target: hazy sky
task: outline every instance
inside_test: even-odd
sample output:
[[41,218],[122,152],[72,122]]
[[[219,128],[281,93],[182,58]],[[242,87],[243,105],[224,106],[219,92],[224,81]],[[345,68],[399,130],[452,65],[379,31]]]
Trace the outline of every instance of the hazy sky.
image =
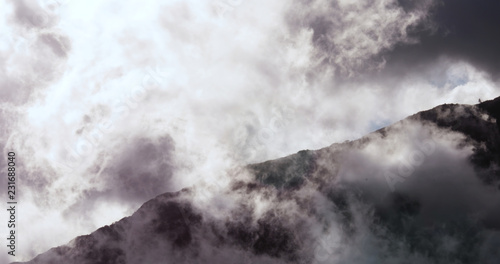
[[[268,1],[256,0],[158,1],[0,0],[0,121],[1,167],[5,168],[6,152],[15,150],[17,157],[19,200],[19,260],[28,260],[37,254],[131,214],[145,201],[163,192],[175,191],[202,181],[223,181],[221,172],[239,165],[276,158],[305,149],[315,149],[356,138],[417,112],[444,103],[474,104],[500,95],[498,86],[500,62],[500,2],[491,0],[373,0],[369,1],[285,0]],[[1,178],[2,189],[6,189],[6,178]],[[7,195],[3,190],[0,197],[5,201]],[[5,229],[1,229],[0,237],[6,237]],[[2,209],[1,220],[7,216]]]

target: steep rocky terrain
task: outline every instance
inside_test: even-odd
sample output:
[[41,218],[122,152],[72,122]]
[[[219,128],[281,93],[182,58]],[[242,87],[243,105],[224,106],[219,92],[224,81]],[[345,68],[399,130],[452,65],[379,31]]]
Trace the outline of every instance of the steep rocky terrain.
[[195,187],[161,195],[147,202],[131,216],[97,230],[91,234],[78,237],[66,245],[54,248],[25,263],[36,264],[69,263],[80,264],[206,263],[500,263],[500,122],[500,98],[475,105],[446,104],[416,114],[357,140],[334,144],[320,150],[304,150],[283,158],[250,165],[234,173],[250,173],[254,180],[242,180],[236,176],[230,186],[212,196],[200,197],[199,188]]

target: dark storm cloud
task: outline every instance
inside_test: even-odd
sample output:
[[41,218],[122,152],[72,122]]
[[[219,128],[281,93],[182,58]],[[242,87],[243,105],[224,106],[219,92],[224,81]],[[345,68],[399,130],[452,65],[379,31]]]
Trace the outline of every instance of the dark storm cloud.
[[107,184],[118,197],[121,200],[125,200],[142,201],[147,200],[168,189],[168,183],[172,176],[175,169],[175,165],[173,159],[173,153],[175,149],[173,140],[168,136],[164,136],[156,139],[146,138],[133,139],[123,147],[109,163],[108,168],[105,168],[103,173],[110,175],[106,178]]
[[124,143],[120,144],[108,157],[101,155],[103,159],[110,159],[104,163],[100,158],[89,170],[87,175],[99,175],[95,181],[99,182],[99,188],[84,191],[80,199],[73,204],[65,213],[72,214],[76,212],[87,214],[94,210],[98,203],[109,202],[117,202],[135,207],[143,202],[171,189],[169,185],[176,168],[176,165],[173,159],[174,151],[174,141],[168,136],[156,138],[146,138],[140,137],[127,140],[123,139]]
[[[431,28],[418,27],[409,28],[409,35],[418,39],[420,43],[408,45],[398,45],[394,50],[382,55],[387,59],[387,65],[391,72],[398,74],[418,69],[418,67],[425,67],[434,62],[441,56],[447,56],[457,60],[464,60],[489,73],[495,78],[499,78],[500,60],[500,26],[500,2],[493,0],[441,0],[432,10],[430,18],[433,24]],[[420,1],[404,0],[398,1],[408,13],[418,7]]]

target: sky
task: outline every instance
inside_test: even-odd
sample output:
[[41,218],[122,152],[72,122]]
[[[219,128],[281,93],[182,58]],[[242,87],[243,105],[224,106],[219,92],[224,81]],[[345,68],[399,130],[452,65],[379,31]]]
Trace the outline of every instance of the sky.
[[[159,194],[206,182],[224,182],[224,171],[246,164],[278,158],[305,149],[317,149],[348,140],[352,140],[418,112],[445,103],[472,104],[499,96],[500,39],[499,22],[500,3],[492,0],[413,0],[330,1],[324,0],[266,1],[258,0],[156,1],[0,0],[0,125],[0,167],[6,168],[7,152],[16,151],[18,176],[19,255],[14,260],[27,260],[42,252],[131,214],[143,203]],[[6,189],[6,178],[1,178],[2,189]],[[7,192],[1,191],[0,198],[5,201]],[[1,228],[0,237],[6,236],[6,229]],[[8,216],[2,209],[1,220]]]

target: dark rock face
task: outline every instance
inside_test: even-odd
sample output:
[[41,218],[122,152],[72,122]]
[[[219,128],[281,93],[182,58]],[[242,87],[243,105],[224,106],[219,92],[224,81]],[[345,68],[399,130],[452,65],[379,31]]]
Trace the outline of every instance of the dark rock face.
[[[500,118],[500,97],[498,97],[498,98],[480,103],[478,106],[480,108],[484,110],[497,120],[499,120]],[[497,125],[499,128],[500,130],[500,123],[498,122],[497,121]]]
[[309,177],[316,168],[315,157],[316,159],[316,153],[308,150],[303,150],[294,155],[288,156],[281,159],[266,162],[258,164],[249,165],[249,167],[255,174],[257,179],[263,183],[275,186],[277,188],[291,189],[300,187],[303,182],[305,177]]
[[198,224],[201,220],[200,216],[193,214],[192,211],[183,209],[180,205],[174,202],[166,202],[168,203],[159,205],[157,209],[158,215],[151,223],[153,227],[153,233],[161,236],[165,236],[165,239],[171,241],[174,247],[183,248],[187,247],[192,241],[192,235],[190,225]]
[[[196,204],[196,189],[185,189],[178,192],[163,194],[147,202],[131,216],[97,230],[92,234],[78,237],[67,245],[55,248],[25,263],[37,264],[60,263],[121,263],[125,264],[150,263],[500,263],[500,165],[500,132],[498,120],[500,116],[500,98],[477,105],[443,105],[414,115],[389,127],[378,130],[359,140],[337,144],[315,151],[305,150],[284,158],[246,166],[255,177],[254,181],[234,181],[230,188],[219,195],[232,206],[216,217],[210,208]],[[385,174],[399,176],[395,191],[387,188]],[[424,150],[421,138],[432,139],[432,148]],[[406,163],[398,161],[406,156],[409,152]]]

